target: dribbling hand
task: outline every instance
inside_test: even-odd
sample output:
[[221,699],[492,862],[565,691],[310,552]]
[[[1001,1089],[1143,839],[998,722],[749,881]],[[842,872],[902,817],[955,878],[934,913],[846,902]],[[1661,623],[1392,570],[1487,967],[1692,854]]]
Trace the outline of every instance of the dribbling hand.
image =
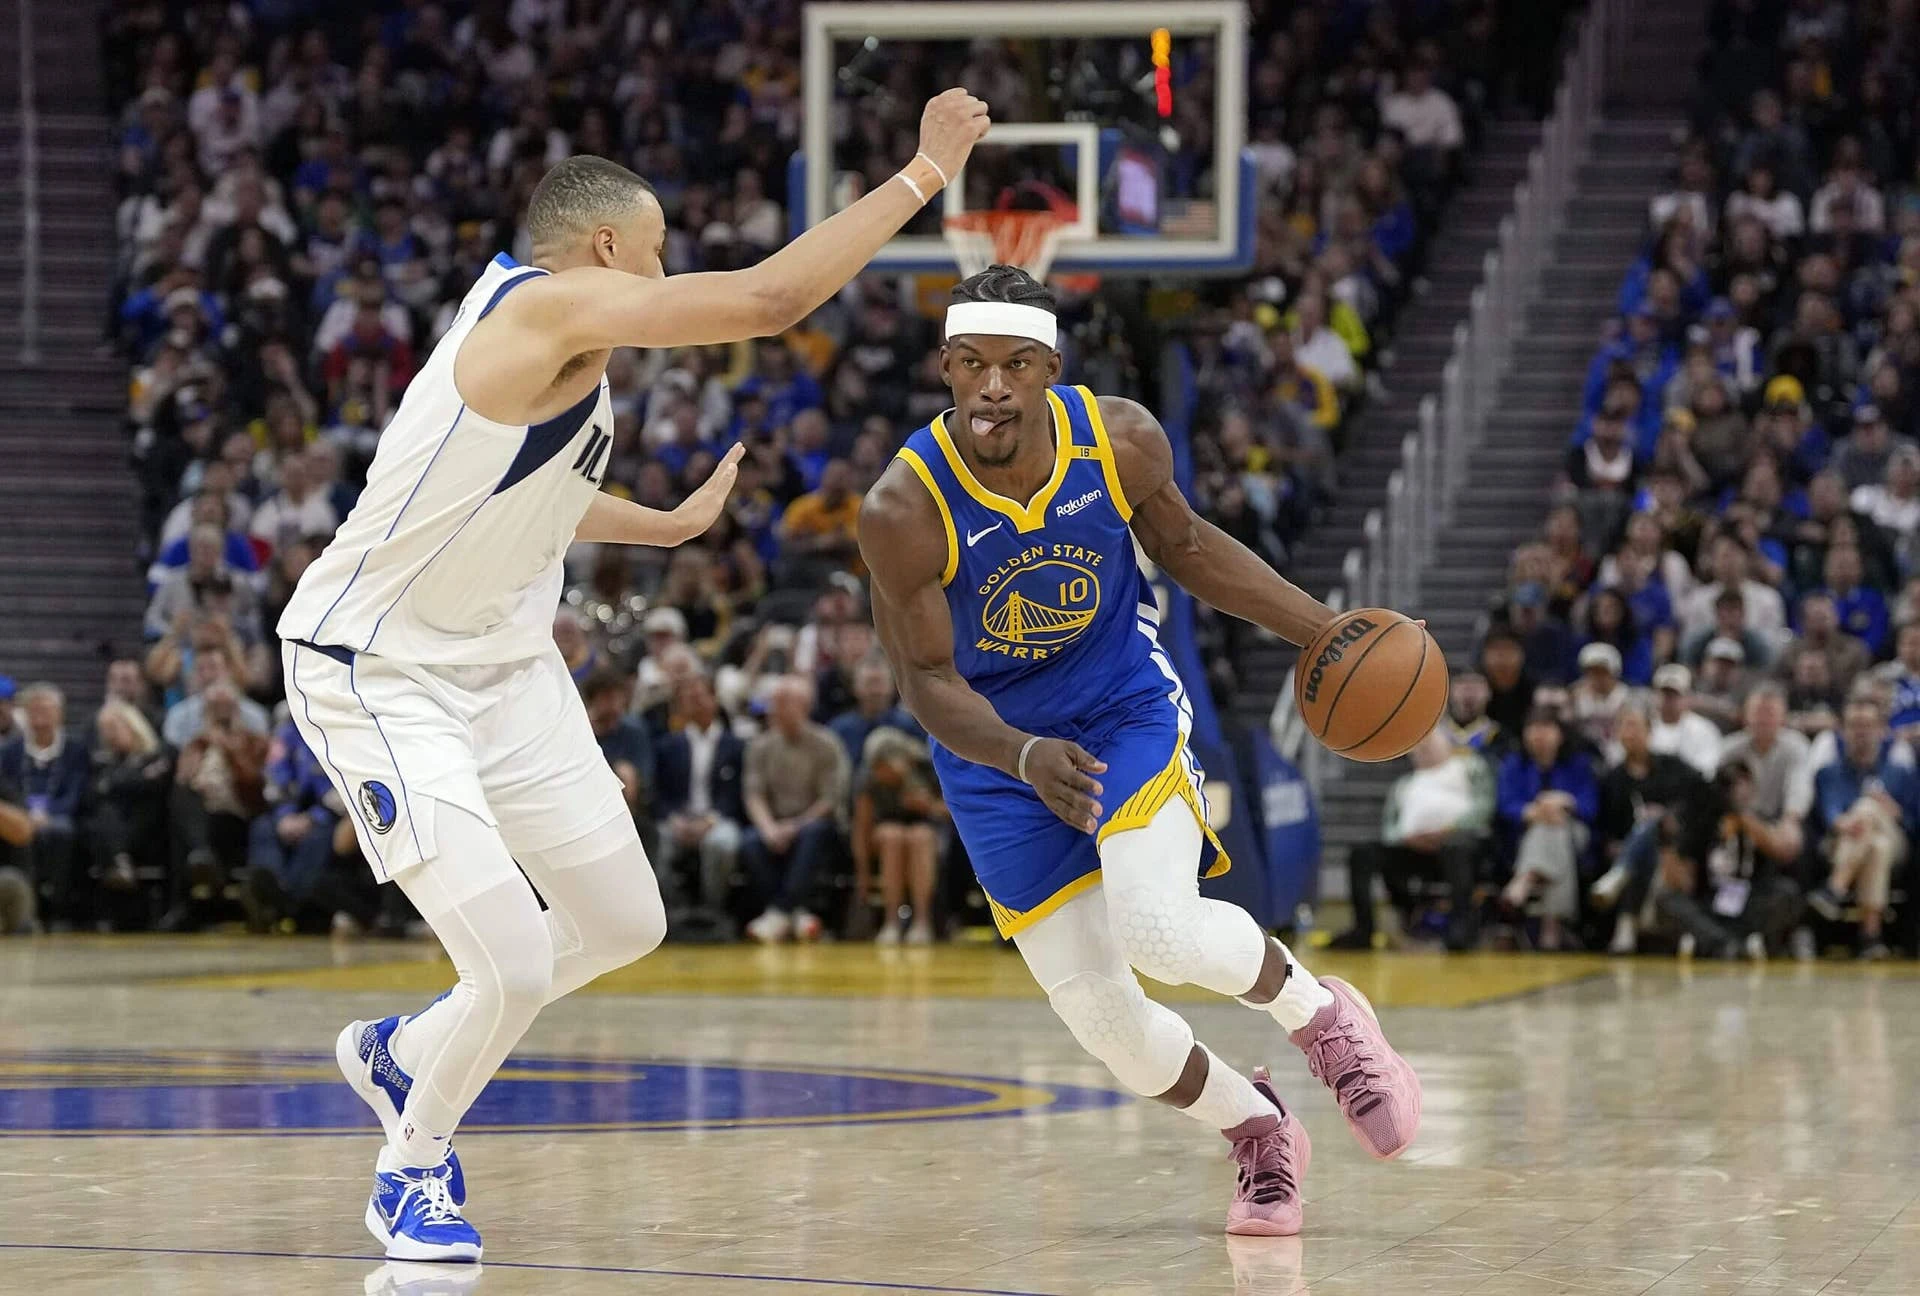
[[677,543],[683,543],[704,533],[718,517],[737,478],[738,465],[745,452],[745,444],[737,443],[725,453],[709,478],[671,513],[683,532]]
[[964,166],[975,144],[984,136],[991,124],[986,103],[962,88],[952,88],[929,100],[923,113],[919,139],[919,150],[936,165],[949,180]]
[[1025,765],[1025,777],[1047,807],[1066,823],[1088,833],[1095,833],[1102,807],[1098,799],[1104,788],[1091,776],[1106,772],[1107,766],[1077,745],[1067,740],[1042,738],[1031,747]]

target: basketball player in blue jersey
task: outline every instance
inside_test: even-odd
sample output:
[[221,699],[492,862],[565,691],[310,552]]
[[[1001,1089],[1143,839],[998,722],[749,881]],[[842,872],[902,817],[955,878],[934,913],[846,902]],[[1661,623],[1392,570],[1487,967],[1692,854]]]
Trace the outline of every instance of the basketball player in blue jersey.
[[1073,1036],[1123,1083],[1225,1133],[1240,1170],[1228,1233],[1296,1234],[1310,1141],[1261,1068],[1250,1079],[1226,1067],[1175,1013],[1145,997],[1133,969],[1169,984],[1199,984],[1276,1018],[1330,1089],[1362,1146],[1379,1159],[1399,1156],[1418,1131],[1422,1091],[1413,1069],[1390,1047],[1364,996],[1341,980],[1315,978],[1243,909],[1199,895],[1198,880],[1228,867],[1208,822],[1200,769],[1187,743],[1191,711],[1179,679],[1157,644],[1157,604],[1136,563],[1136,548],[1196,597],[1303,645],[1334,615],[1193,511],[1175,484],[1168,436],[1141,405],[1057,383],[1061,367],[1052,295],[1022,270],[996,265],[959,284],[946,318],[942,367],[955,407],[912,435],[862,505],[859,543],[872,575],[874,618],[907,706],[935,739],[934,758],[947,804],[1002,932],[1012,939]]
[[710,480],[670,514],[600,492],[614,428],[604,374],[611,347],[704,345],[782,332],[843,287],[963,163],[989,124],[984,103],[957,89],[928,102],[917,155],[895,177],[751,270],[663,277],[664,215],[650,188],[627,169],[591,156],[561,162],[534,189],[527,213],[532,265],[498,257],[475,285],[383,432],[364,494],[325,553],[307,569],[279,624],[290,712],[351,811],[362,850],[380,879],[396,882],[436,933],[458,972],[458,984],[419,1014],[348,1024],[335,1045],[340,1068],[386,1129],[365,1222],[393,1260],[478,1260],[482,1240],[460,1213],[467,1189],[450,1140],[460,1120],[543,1005],[652,950],[665,934],[662,900],[619,786],[605,762],[549,629],[562,589],[562,555],[573,541],[674,546],[708,529],[724,503],[741,450],[731,450]]

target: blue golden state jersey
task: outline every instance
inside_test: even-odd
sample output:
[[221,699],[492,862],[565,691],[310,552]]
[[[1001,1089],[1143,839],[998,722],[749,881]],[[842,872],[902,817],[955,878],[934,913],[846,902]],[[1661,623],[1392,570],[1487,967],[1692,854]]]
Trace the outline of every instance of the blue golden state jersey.
[[944,798],[1002,933],[1011,936],[1037,923],[1100,881],[1099,844],[1113,833],[1144,826],[1176,798],[1190,808],[1199,828],[1198,871],[1209,876],[1228,867],[1209,824],[1202,772],[1186,742],[1193,716],[1183,685],[1157,642],[1158,606],[1136,560],[1127,501],[1095,396],[1085,387],[1054,386],[1047,393],[1057,454],[1051,478],[1025,505],[987,490],[969,471],[942,416],[909,437],[898,457],[919,477],[939,507],[950,554],[942,580],[954,628],[956,668],[1007,723],[1026,732],[1073,741],[1107,765],[1096,833],[1061,822],[1026,784],[999,769],[967,762],[935,742],[932,755]]
[[1095,397],[1087,388],[1060,385],[1049,388],[1046,397],[1057,436],[1053,475],[1026,505],[981,486],[962,458],[943,415],[910,436],[898,456],[918,475],[939,505],[948,540],[948,563],[941,577],[955,630],[955,664],[963,678],[1012,724],[1043,731],[1112,704],[1131,682],[1164,695],[1167,683],[1152,659],[1158,615],[1151,589],[1138,569],[1129,523],[1131,514]]

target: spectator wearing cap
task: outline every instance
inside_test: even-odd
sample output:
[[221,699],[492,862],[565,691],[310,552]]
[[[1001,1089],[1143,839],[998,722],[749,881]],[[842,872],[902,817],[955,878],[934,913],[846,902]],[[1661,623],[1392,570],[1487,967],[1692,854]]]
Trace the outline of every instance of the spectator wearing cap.
[[1575,731],[1593,748],[1602,749],[1612,741],[1615,718],[1633,695],[1633,691],[1621,678],[1623,666],[1620,652],[1611,644],[1597,642],[1587,644],[1578,654],[1579,677],[1569,689],[1569,718]]
[[1674,838],[1687,818],[1699,812],[1707,781],[1699,771],[1672,754],[1655,751],[1651,744],[1655,710],[1644,698],[1634,698],[1618,714],[1610,764],[1600,782],[1600,809],[1597,824],[1602,854],[1610,867],[1590,886],[1589,897],[1601,908],[1613,908],[1616,914],[1609,953],[1632,954],[1637,946],[1638,916],[1658,876],[1661,846]]
[[1643,688],[1649,685],[1654,665],[1656,648],[1654,632],[1643,629],[1638,625],[1633,609],[1625,594],[1616,589],[1601,586],[1587,598],[1583,617],[1586,635],[1581,651],[1592,646],[1610,646],[1621,661],[1620,678],[1633,687]]
[[1806,481],[1825,464],[1832,448],[1824,427],[1815,417],[1801,380],[1783,373],[1769,380],[1764,389],[1762,407],[1754,422],[1756,450],[1769,450],[1779,459],[1788,478],[1797,482]]
[[1736,392],[1746,394],[1757,388],[1764,373],[1758,330],[1742,323],[1737,310],[1726,297],[1716,297],[1709,304],[1702,318],[1715,368],[1733,384]]
[[1521,910],[1538,891],[1542,907],[1541,948],[1560,948],[1565,925],[1578,918],[1580,864],[1587,853],[1598,814],[1599,789],[1588,759],[1570,740],[1557,714],[1538,706],[1528,713],[1522,730],[1520,747],[1502,761],[1497,780],[1496,811],[1513,859],[1513,877],[1502,896],[1510,908]]
[[1910,826],[1920,821],[1920,781],[1912,767],[1891,761],[1885,753],[1886,717],[1877,700],[1861,697],[1849,701],[1843,719],[1838,759],[1816,772],[1810,828],[1817,835],[1830,868],[1825,884],[1808,894],[1808,905],[1830,921],[1840,920],[1849,901],[1858,905],[1860,914],[1860,958],[1886,958],[1883,924],[1893,874],[1910,855]]
[[1508,597],[1504,620],[1508,627],[1524,646],[1526,662],[1540,683],[1562,684],[1568,679],[1573,656],[1572,635],[1566,624],[1550,612],[1548,587],[1538,581],[1524,581]]
[[1830,466],[1840,477],[1850,500],[1861,488],[1885,482],[1896,449],[1909,450],[1916,448],[1910,439],[1894,434],[1877,405],[1867,403],[1855,411],[1851,433],[1833,452]]
[[1738,641],[1725,637],[1714,637],[1706,643],[1690,702],[1695,712],[1715,724],[1723,734],[1736,728],[1749,682],[1745,651]]
[[1842,631],[1860,640],[1871,655],[1877,658],[1887,647],[1890,617],[1884,594],[1863,583],[1864,572],[1860,550],[1852,545],[1834,544],[1828,547],[1825,563],[1825,593],[1833,600]]
[[1654,671],[1653,682],[1656,708],[1649,743],[1653,751],[1677,756],[1706,777],[1711,777],[1717,767],[1723,736],[1718,726],[1692,709],[1693,674],[1684,666],[1670,663]]
[[[1832,686],[1843,695],[1869,666],[1872,658],[1861,640],[1841,630],[1838,611],[1831,594],[1815,589],[1800,600],[1798,618],[1799,634],[1789,642],[1776,660],[1774,670],[1776,677],[1784,681],[1793,678],[1798,657],[1817,652],[1826,658]],[[1920,641],[1916,641],[1916,664],[1920,666]]]
[[1764,669],[1772,659],[1771,647],[1765,637],[1747,627],[1744,595],[1735,588],[1721,591],[1714,601],[1714,622],[1690,635],[1681,643],[1679,657],[1685,665],[1697,669],[1703,661],[1707,645],[1716,639],[1731,640],[1742,648],[1744,662],[1752,662],[1756,669]]
[[64,694],[51,684],[39,683],[20,690],[19,703],[23,718],[20,735],[0,749],[0,780],[21,789],[22,803],[34,831],[27,849],[28,872],[39,893],[45,920],[58,931],[80,920],[91,902],[78,894],[80,859],[77,838],[79,815],[91,781],[90,759],[84,744],[66,732]]
[[1784,636],[1787,625],[1783,598],[1776,589],[1749,576],[1753,556],[1736,536],[1722,534],[1714,540],[1708,565],[1713,580],[1696,588],[1682,603],[1676,613],[1683,639],[1715,627],[1718,623],[1716,609],[1720,596],[1728,591],[1740,593],[1745,627],[1770,639]]

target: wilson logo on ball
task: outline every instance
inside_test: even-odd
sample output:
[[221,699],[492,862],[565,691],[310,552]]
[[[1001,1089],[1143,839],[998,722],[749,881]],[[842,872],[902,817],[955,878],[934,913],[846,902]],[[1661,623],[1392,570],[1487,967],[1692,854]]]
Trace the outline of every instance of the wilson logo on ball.
[[1377,627],[1375,622],[1362,618],[1355,618],[1339,631],[1317,655],[1303,690],[1304,700],[1309,703],[1316,701],[1319,687],[1326,669],[1342,660],[1346,649],[1352,647]]

